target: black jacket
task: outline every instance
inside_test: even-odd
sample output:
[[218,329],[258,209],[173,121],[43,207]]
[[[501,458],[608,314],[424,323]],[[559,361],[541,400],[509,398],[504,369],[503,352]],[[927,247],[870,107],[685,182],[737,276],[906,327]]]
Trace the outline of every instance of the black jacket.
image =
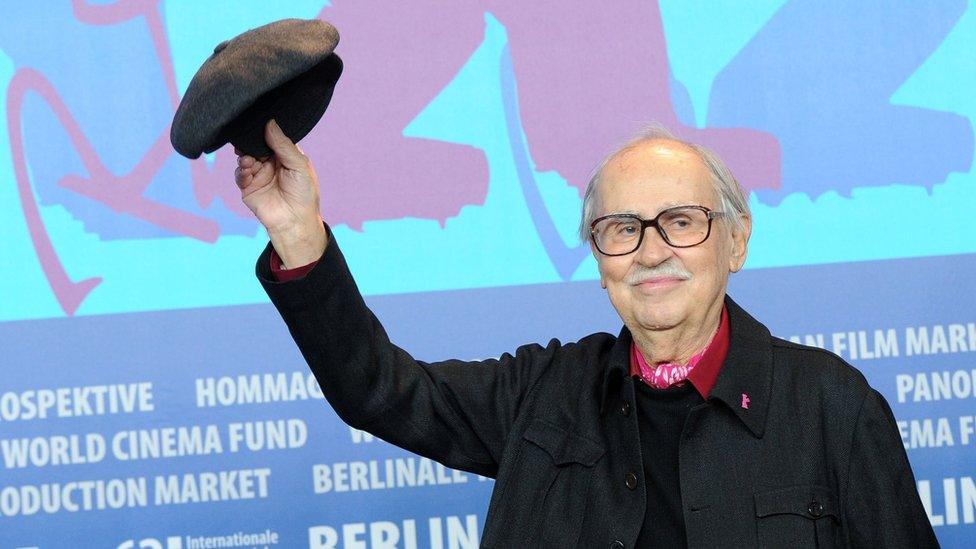
[[[318,264],[301,280],[273,283],[269,266],[270,245],[258,262],[258,275],[335,410],[346,423],[447,466],[497,478],[482,538],[483,547],[633,547],[649,503],[645,494],[633,379],[628,376],[630,335],[625,327],[618,337],[598,333],[571,344],[526,345],[493,361],[423,363],[389,342],[383,327],[367,308],[334,240]],[[869,386],[861,374],[832,353],[773,338],[767,329],[727,298],[731,333],[730,350],[708,401],[692,410],[681,434],[679,475],[688,547],[930,547],[938,545],[917,493],[914,479],[891,412],[883,397]]]

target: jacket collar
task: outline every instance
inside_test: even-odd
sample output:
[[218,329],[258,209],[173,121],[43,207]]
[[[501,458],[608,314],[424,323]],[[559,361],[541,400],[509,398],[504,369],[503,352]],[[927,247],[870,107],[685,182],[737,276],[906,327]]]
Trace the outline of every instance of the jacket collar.
[[730,325],[730,345],[728,354],[710,395],[710,400],[721,400],[746,425],[755,436],[761,438],[764,433],[765,425],[772,394],[773,368],[771,338],[769,330],[747,313],[730,298],[726,296]]
[[610,352],[609,363],[604,375],[601,396],[600,414],[603,415],[607,409],[613,394],[619,392],[621,383],[629,373],[630,367],[630,350],[632,343],[632,336],[628,329],[625,325],[621,330]]
[[[729,316],[730,330],[730,344],[728,353],[708,400],[722,401],[756,437],[763,437],[772,391],[773,370],[770,333],[768,329],[748,314],[727,295],[725,301]],[[605,412],[612,394],[619,390],[621,381],[629,374],[629,352],[633,337],[625,326],[611,349],[608,366],[604,375],[601,397],[601,414]]]

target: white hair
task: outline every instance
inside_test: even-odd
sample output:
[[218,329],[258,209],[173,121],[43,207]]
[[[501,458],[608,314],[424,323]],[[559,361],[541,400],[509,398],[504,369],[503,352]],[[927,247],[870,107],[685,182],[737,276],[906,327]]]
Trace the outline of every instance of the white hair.
[[713,186],[720,203],[719,209],[726,214],[721,217],[730,225],[733,232],[743,231],[745,227],[742,217],[750,215],[749,205],[744,191],[722,159],[706,147],[680,139],[660,123],[653,123],[643,129],[629,141],[603,158],[594,170],[588,184],[583,198],[581,222],[579,229],[580,239],[585,242],[590,239],[590,226],[597,213],[597,188],[604,170],[610,160],[622,152],[631,148],[640,143],[655,140],[669,140],[683,145],[695,151],[710,172]]

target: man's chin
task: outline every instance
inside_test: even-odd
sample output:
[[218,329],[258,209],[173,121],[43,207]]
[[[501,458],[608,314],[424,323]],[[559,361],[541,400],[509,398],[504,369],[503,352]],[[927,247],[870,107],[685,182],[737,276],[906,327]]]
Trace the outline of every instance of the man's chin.
[[665,310],[655,310],[653,311],[645,311],[636,318],[636,325],[641,329],[647,331],[662,331],[671,329],[677,326],[681,323],[681,315],[675,311]]

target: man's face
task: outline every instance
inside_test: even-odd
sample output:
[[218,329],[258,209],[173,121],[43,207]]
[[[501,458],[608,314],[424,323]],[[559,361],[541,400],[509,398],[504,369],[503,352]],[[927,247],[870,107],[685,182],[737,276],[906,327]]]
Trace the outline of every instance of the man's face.
[[[640,248],[629,255],[610,257],[595,251],[603,284],[615,309],[632,332],[677,328],[693,330],[705,324],[706,318],[715,319],[721,309],[729,274],[740,269],[745,259],[750,220],[745,218],[746,230],[734,235],[726,222],[720,219],[713,221],[710,237],[701,244],[688,248],[673,248],[665,242],[655,228],[647,227]],[[640,143],[619,153],[605,166],[598,189],[597,217],[615,213],[633,213],[649,220],[666,208],[687,205],[699,205],[717,211],[721,208],[707,168],[694,151],[679,143],[665,140],[653,140]]]

